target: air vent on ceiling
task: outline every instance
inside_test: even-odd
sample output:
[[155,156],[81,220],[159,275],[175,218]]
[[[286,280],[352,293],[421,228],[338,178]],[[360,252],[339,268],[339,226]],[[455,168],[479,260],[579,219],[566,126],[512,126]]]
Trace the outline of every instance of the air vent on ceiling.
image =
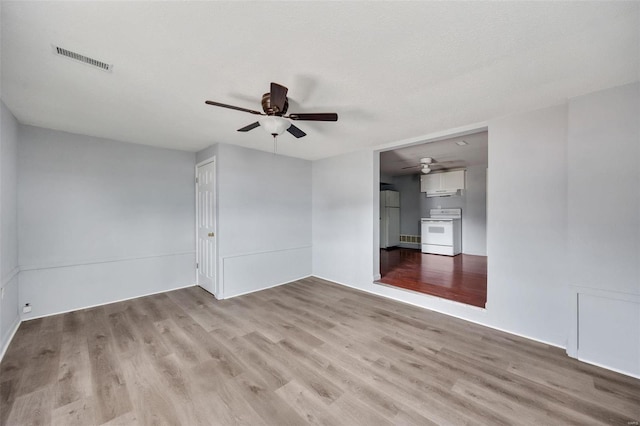
[[100,69],[107,72],[112,71],[113,65],[86,56],[63,48],[58,46],[54,46],[54,53],[83,63]]

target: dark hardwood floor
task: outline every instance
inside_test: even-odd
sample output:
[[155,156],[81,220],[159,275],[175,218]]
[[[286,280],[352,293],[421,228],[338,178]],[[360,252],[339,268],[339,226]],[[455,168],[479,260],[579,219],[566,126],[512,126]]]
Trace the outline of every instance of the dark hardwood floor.
[[487,300],[487,257],[462,254],[453,257],[421,253],[419,249],[395,248],[387,250],[381,249],[380,260],[381,278],[378,282],[467,304],[484,308]]
[[0,425],[253,425],[478,425],[631,425],[640,420],[640,381],[568,358],[563,350],[433,312],[372,295],[315,278],[307,278],[285,285],[219,302],[203,290],[194,287],[28,321],[21,324],[0,365]]

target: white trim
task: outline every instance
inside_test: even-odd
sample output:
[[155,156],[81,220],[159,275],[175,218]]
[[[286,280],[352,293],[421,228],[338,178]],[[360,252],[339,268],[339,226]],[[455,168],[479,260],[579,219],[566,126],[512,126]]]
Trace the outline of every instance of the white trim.
[[266,287],[256,290],[252,290],[227,297],[225,297],[224,292],[225,278],[224,274],[225,268],[225,260],[234,258],[251,256],[256,255],[289,251],[308,249],[312,252],[312,245],[272,250],[258,251],[234,254],[222,257],[219,258],[220,280],[221,285],[219,290],[220,294],[215,296],[220,300],[225,299],[266,289],[292,282],[298,279],[306,278],[312,276],[311,274],[289,281],[284,282]]
[[34,319],[43,318],[56,315],[97,307],[125,301],[158,294],[177,290],[196,286],[196,284],[188,284],[190,285],[181,286],[177,287],[134,296],[112,301],[86,306],[70,309],[54,313],[31,317],[23,321],[29,321]]
[[[196,171],[198,167],[202,166],[211,162],[215,161],[216,155],[214,155],[200,162],[195,165],[195,166]],[[196,176],[197,178],[197,173]]]
[[288,248],[272,250],[268,250],[251,252],[237,253],[238,254],[227,255],[221,258],[223,260],[229,258],[241,257],[248,256],[256,255],[260,254],[273,253],[285,251],[299,250],[301,249],[312,248],[312,245],[306,245],[308,246],[303,246]]
[[[376,146],[372,148],[373,160],[373,203],[372,207],[373,221],[373,273],[374,277],[380,275],[380,257],[379,212],[380,160],[380,156],[381,152],[388,151],[409,146],[429,143],[454,137],[459,137],[481,132],[488,131],[488,122],[484,121],[428,134],[397,141],[387,143]],[[491,282],[487,279],[487,294]],[[487,217],[487,227],[488,225],[488,215]],[[489,207],[487,202],[487,211]],[[487,278],[490,278],[488,273]]]
[[19,315],[18,315],[14,323],[13,328],[11,332],[7,334],[9,337],[1,349],[0,354],[0,362],[1,362],[5,354],[19,327],[22,322],[22,321]]
[[111,258],[93,259],[74,261],[64,261],[40,264],[38,265],[20,265],[20,272],[26,271],[48,269],[82,266],[96,264],[122,262],[155,258],[163,257],[178,256],[193,255],[195,251],[183,251],[185,252],[166,253],[147,255],[133,256],[129,257]]
[[7,276],[2,278],[1,285],[0,287],[6,287],[15,277],[21,270],[20,266],[16,266],[11,270]]
[[640,374],[636,374],[625,371],[592,361],[591,361],[584,359],[578,358],[578,361],[582,362],[598,367],[612,371],[621,374],[635,378],[640,379]]
[[226,297],[225,299],[229,299],[261,291],[280,286],[287,284],[289,284],[302,279],[308,278],[314,276],[310,274],[305,276],[304,276],[293,279],[289,281],[279,283],[268,286],[263,288],[252,290],[234,295]]
[[579,297],[581,294],[603,298],[640,304],[640,294],[636,294],[617,291],[577,285],[569,285],[570,298],[569,303],[569,326],[566,351],[567,355],[578,360],[627,375],[634,377],[640,378],[640,376],[611,367],[604,366],[598,363],[586,360],[580,357],[579,352]]
[[[440,302],[452,304],[460,307],[468,309],[477,311],[486,312],[486,308],[479,307],[454,300],[438,296],[396,286],[382,282],[378,281],[374,281],[372,284],[385,287],[397,291],[401,293],[410,293]],[[404,302],[412,305],[421,307],[441,313],[449,315],[452,314],[447,313],[434,309],[424,307],[420,305],[415,304],[408,302]],[[403,301],[390,296],[388,296],[394,300]]]
[[386,143],[373,147],[373,151],[388,151],[396,148],[426,143],[455,137],[464,136],[488,130],[488,122],[484,121],[451,129],[431,133],[424,135]]
[[569,285],[572,292],[616,300],[625,301],[629,301],[640,304],[640,294],[631,293],[612,290],[576,285]]
[[[429,308],[415,303],[409,302],[390,296],[378,293],[329,279],[316,275],[311,275],[313,276],[336,284],[341,285],[360,291],[396,301],[402,303],[456,318],[485,327],[534,341],[558,348],[565,349],[564,347],[559,345],[536,338],[509,330],[489,325],[488,324],[472,320],[449,313],[438,310],[433,308]],[[460,305],[474,310],[478,310],[485,313],[487,310],[469,305],[461,304]],[[448,300],[446,299],[437,298],[440,300]]]

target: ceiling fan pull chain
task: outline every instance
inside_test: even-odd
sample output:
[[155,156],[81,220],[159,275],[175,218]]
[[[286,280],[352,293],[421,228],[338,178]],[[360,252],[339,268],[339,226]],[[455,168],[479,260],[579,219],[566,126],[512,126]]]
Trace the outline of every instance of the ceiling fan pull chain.
[[273,154],[276,155],[277,153],[277,135],[275,134],[273,134],[274,142],[274,147]]

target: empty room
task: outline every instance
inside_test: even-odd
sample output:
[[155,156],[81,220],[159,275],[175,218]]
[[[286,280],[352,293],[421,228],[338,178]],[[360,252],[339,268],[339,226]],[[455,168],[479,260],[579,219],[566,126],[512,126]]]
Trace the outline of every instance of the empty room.
[[0,1],[0,425],[490,425],[639,424],[640,412],[640,2],[214,1],[4,1]]

